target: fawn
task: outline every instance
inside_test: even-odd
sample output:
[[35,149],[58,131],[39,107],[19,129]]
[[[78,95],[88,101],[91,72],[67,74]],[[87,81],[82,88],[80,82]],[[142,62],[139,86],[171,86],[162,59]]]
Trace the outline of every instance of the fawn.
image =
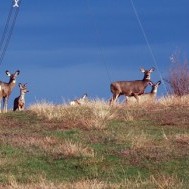
[[19,85],[18,85],[20,89],[20,96],[18,96],[18,97],[14,99],[14,104],[13,111],[19,110],[20,111],[25,109],[25,94],[30,91],[27,90],[26,84],[23,84],[19,83]]

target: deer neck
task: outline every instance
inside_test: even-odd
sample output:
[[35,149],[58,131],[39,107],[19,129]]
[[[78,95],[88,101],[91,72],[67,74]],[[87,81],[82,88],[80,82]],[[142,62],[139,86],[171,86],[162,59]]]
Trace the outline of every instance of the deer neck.
[[15,88],[16,80],[10,80],[9,83],[8,83],[11,88],[11,90],[14,86]]
[[23,102],[25,98],[25,93],[24,92],[20,92],[20,98]]
[[143,81],[145,87],[147,87],[149,84],[150,80],[146,79],[141,80]]
[[147,81],[145,80],[150,81],[151,77],[150,79],[150,75],[144,75],[143,81]]
[[157,88],[152,88],[151,93],[156,94],[157,92]]

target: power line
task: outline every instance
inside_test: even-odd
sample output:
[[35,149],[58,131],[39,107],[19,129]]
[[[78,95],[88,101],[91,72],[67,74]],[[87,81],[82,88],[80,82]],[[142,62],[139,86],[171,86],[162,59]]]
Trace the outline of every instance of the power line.
[[18,15],[18,11],[15,12],[15,17],[14,18],[11,26],[8,34],[7,35],[6,42],[5,40],[4,46],[1,53],[0,58],[0,66],[2,63],[7,50],[8,46],[9,43],[12,35],[13,31],[16,21],[17,15]]
[[13,6],[11,6],[7,19],[5,27],[1,38],[0,45],[0,51],[2,47],[5,39],[8,28],[8,27],[12,13],[13,8],[11,7]]
[[[0,43],[0,66],[2,63],[7,50],[8,46],[9,43],[13,32],[13,30],[15,26],[16,21],[19,11],[19,7],[15,7],[14,9],[13,4],[11,4],[11,6],[6,22],[4,30],[2,36]],[[20,2],[21,4],[21,0],[20,0]]]
[[158,64],[153,52],[148,39],[145,31],[140,19],[134,4],[133,1],[134,0],[130,0],[132,7],[136,17],[141,30],[147,45],[153,60],[154,64],[155,65],[160,76],[160,80],[161,79],[164,86],[165,91],[168,93],[164,80],[160,71],[158,67]]

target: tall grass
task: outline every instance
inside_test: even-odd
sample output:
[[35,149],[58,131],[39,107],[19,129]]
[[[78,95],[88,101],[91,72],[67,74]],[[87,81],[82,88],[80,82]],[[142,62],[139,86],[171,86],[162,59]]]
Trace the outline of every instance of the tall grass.
[[57,105],[42,101],[44,102],[34,104],[29,107],[29,109],[36,113],[38,114],[36,115],[42,116],[50,120],[55,120],[63,122],[68,128],[75,127],[82,127],[86,129],[104,129],[106,126],[107,121],[113,118],[114,116],[114,112],[108,104],[107,104],[103,101],[92,101],[82,106]]
[[[44,101],[33,104],[28,109],[35,113],[39,116],[41,116],[48,120],[57,121],[61,123],[61,127],[66,128],[81,128],[91,130],[89,129],[94,129],[101,130],[106,129],[109,121],[115,119],[126,121],[133,121],[142,114],[149,114],[150,118],[150,111],[156,111],[160,109],[172,108],[173,106],[176,108],[189,106],[189,95],[180,97],[174,96],[164,96],[154,101],[148,101],[137,103],[136,102],[127,104],[118,104],[114,106],[110,106],[107,102],[97,99],[98,100],[89,101],[85,104],[81,106],[77,105],[76,106],[72,106],[65,104],[55,105],[55,104]],[[170,121],[170,117],[167,117],[167,122]],[[163,115],[162,119],[165,118]]]
[[189,95],[179,96],[170,95],[162,97],[158,100],[158,102],[159,104],[165,106],[189,106]]

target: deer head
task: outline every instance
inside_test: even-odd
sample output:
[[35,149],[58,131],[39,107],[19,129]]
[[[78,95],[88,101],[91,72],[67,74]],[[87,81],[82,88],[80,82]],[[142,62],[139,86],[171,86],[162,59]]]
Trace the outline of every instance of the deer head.
[[156,69],[154,68],[149,69],[151,70],[146,70],[143,68],[140,69],[140,70],[143,74],[144,72],[144,76],[143,80],[150,80],[150,77],[151,73]]
[[27,85],[26,87],[27,83],[23,84],[19,83],[18,85],[21,91],[21,93],[25,93],[24,94],[30,91],[27,90]]
[[9,83],[16,83],[16,78],[20,73],[20,71],[18,70],[14,73],[12,74],[7,70],[5,71],[6,75],[10,77]]

